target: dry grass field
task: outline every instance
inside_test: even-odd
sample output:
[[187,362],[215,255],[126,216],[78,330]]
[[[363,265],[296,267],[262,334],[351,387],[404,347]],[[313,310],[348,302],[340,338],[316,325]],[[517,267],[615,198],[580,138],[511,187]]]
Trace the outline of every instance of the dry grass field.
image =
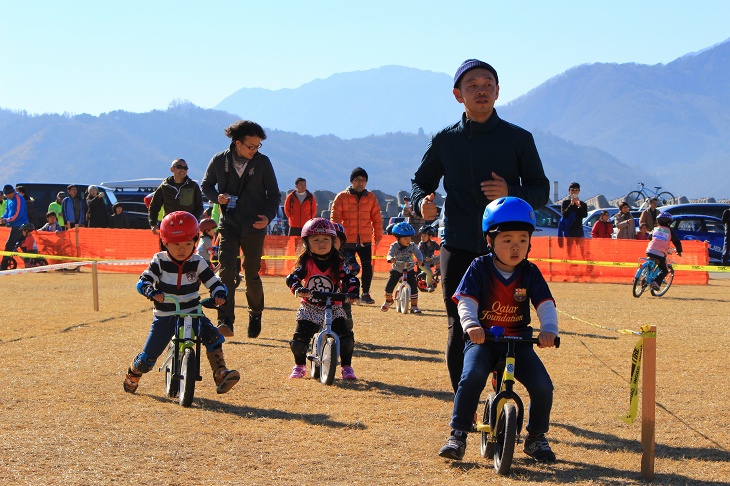
[[[535,464],[520,450],[516,454],[511,478],[497,477],[490,463],[479,455],[479,435],[470,436],[465,460],[453,463],[436,455],[448,435],[452,400],[444,361],[445,317],[440,292],[421,296],[422,316],[382,313],[377,306],[354,306],[356,347],[353,365],[360,380],[326,387],[313,380],[287,380],[293,360],[287,343],[293,333],[296,302],[280,278],[264,278],[267,306],[259,339],[246,339],[244,326],[224,345],[229,365],[241,371],[242,380],[230,393],[217,396],[205,358],[203,381],[198,384],[193,407],[184,409],[164,396],[162,374],[155,371],[145,375],[135,396],[122,392],[125,368],[144,343],[151,319],[150,303],[134,292],[135,275],[100,274],[100,312],[92,311],[91,275],[87,267],[80,273],[27,274],[2,278],[5,305],[0,322],[0,484],[259,484],[577,484],[641,484],[640,418],[629,426],[616,417],[628,412],[630,360],[637,337],[598,327],[638,330],[643,323],[658,325],[655,485],[730,484],[729,378],[727,360],[730,337],[730,279],[712,280],[708,286],[675,286],[664,298],[632,298],[630,285],[551,284],[561,315],[562,348],[539,350],[557,387],[549,437],[559,461],[548,465]],[[373,294],[380,296],[385,276],[376,274]],[[241,306],[238,318],[245,322],[246,310]],[[239,306],[246,300],[239,292]]]

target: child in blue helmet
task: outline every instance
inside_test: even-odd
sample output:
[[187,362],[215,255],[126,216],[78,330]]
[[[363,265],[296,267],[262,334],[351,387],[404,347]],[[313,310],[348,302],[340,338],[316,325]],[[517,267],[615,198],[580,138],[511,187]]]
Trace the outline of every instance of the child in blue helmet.
[[[465,339],[463,370],[455,397],[451,424],[451,435],[439,453],[442,457],[461,460],[465,454],[467,432],[471,431],[480,396],[493,369],[506,348],[506,343],[485,342],[485,331],[493,326],[504,326],[506,336],[532,336],[529,303],[535,307],[540,322],[539,347],[553,347],[558,333],[558,321],[555,303],[548,286],[539,269],[526,259],[529,251],[531,235],[535,228],[535,217],[532,208],[524,200],[514,197],[503,197],[491,202],[485,210],[481,226],[491,253],[474,259],[452,298],[457,304]],[[555,456],[544,434],[548,431],[553,397],[553,384],[545,367],[531,346],[516,346],[516,360],[515,377],[527,390],[530,396],[529,419],[526,428],[528,435],[524,443],[524,452],[537,461],[555,461]]]
[[391,244],[386,258],[388,262],[392,264],[390,275],[385,288],[385,301],[381,307],[382,312],[386,312],[393,303],[393,291],[402,277],[402,273],[404,269],[408,271],[407,277],[407,281],[411,289],[410,313],[421,314],[418,304],[417,267],[414,265],[423,266],[423,256],[416,244],[412,242],[411,238],[415,233],[414,229],[409,223],[401,222],[393,226],[391,233],[396,237],[396,241]]

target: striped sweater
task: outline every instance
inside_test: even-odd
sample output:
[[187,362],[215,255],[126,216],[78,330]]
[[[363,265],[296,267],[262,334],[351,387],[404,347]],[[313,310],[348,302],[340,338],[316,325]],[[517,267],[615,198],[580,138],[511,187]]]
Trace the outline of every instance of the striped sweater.
[[[222,291],[224,296],[227,295],[227,288],[214,273],[207,262],[199,254],[194,254],[187,260],[181,263],[171,259],[167,252],[160,252],[155,254],[147,269],[143,272],[137,284],[137,289],[140,294],[147,295],[151,288],[166,294],[174,295],[179,299],[181,311],[190,312],[196,309],[200,301],[199,287],[201,283],[210,290],[211,296]],[[175,304],[168,302],[158,302],[154,301],[154,314],[157,317],[169,316],[175,313]]]

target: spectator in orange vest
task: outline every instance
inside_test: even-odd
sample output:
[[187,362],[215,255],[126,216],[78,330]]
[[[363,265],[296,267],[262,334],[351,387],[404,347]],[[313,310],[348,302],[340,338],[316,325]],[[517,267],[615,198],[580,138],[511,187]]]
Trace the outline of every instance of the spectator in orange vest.
[[288,194],[285,200],[284,211],[288,219],[289,227],[288,236],[300,236],[303,225],[308,221],[316,217],[317,207],[316,201],[312,193],[307,190],[306,180],[300,177],[295,180],[295,185],[296,189]]

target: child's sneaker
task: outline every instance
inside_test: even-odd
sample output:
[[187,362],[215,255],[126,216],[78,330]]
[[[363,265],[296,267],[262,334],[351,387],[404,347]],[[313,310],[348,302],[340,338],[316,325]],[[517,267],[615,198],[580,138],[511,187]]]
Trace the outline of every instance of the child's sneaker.
[[452,434],[447,440],[446,444],[439,450],[439,456],[456,460],[462,460],[465,454],[467,432],[452,430]]
[[658,291],[660,289],[660,285],[656,282],[652,282],[651,286],[654,291]]
[[416,306],[411,306],[410,311],[410,313],[415,314],[420,314],[423,312]]
[[230,370],[222,368],[214,373],[214,380],[217,387],[217,393],[222,394],[227,392],[239,381],[240,377],[240,373],[235,370]]
[[350,366],[343,366],[341,371],[341,375],[343,380],[357,380],[357,378],[352,367]]
[[381,311],[386,312],[387,312],[390,307],[393,303],[391,300],[391,302],[387,302],[387,301],[383,303],[381,307]]
[[304,365],[295,365],[293,368],[289,378],[290,379],[304,378],[306,375],[306,366]]
[[431,293],[435,291],[435,289],[433,285],[429,285],[431,286],[427,286],[426,291],[429,293]]
[[544,434],[540,434],[538,437],[532,437],[528,436],[525,440],[524,447],[524,452],[529,456],[539,462],[552,462],[556,460],[556,456],[551,449],[549,444]]
[[130,393],[135,393],[142,375],[141,373],[136,373],[131,370],[131,368],[128,368],[123,385],[124,391]]

